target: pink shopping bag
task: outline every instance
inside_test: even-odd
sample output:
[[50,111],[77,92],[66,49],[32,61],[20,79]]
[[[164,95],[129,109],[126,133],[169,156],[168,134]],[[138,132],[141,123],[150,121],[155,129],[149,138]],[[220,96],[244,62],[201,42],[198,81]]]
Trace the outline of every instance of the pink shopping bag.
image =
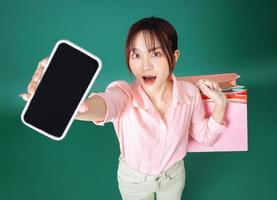
[[[245,88],[240,90],[239,92],[233,92],[232,89],[234,90],[238,88],[235,81],[239,78],[239,75],[234,73],[229,73],[227,74],[206,75],[202,76],[182,77],[177,78],[184,80],[194,83],[202,78],[209,79],[213,80],[218,82],[221,88],[226,91],[226,95],[228,100],[225,117],[225,121],[227,124],[227,128],[219,137],[215,143],[213,147],[208,147],[204,145],[197,142],[190,137],[187,152],[206,152],[241,151],[248,151],[248,143],[247,120],[247,91]],[[214,102],[208,99],[203,95],[202,97],[207,117],[211,115],[214,107]]]

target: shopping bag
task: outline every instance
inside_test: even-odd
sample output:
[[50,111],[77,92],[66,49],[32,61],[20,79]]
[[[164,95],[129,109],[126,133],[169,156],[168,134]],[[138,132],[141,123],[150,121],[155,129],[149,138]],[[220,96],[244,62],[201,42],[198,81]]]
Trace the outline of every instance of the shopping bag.
[[[218,74],[198,76],[182,77],[177,78],[194,83],[201,79],[209,79],[217,82],[226,96],[227,98],[227,104],[225,116],[224,120],[227,124],[227,128],[217,139],[214,145],[210,147],[204,145],[197,142],[190,135],[187,150],[189,152],[206,152],[241,151],[248,151],[248,143],[247,120],[247,90],[245,86],[237,85],[236,81],[240,76],[235,73],[229,73],[227,74]],[[213,109],[215,105],[213,101],[203,94],[201,94],[207,118],[212,115]]]

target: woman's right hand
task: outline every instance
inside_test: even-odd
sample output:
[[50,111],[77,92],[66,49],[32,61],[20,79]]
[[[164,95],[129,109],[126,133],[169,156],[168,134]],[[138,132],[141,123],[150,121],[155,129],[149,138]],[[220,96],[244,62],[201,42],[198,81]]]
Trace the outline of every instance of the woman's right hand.
[[35,93],[35,92],[40,81],[42,77],[44,70],[45,67],[48,61],[48,57],[46,57],[38,63],[38,66],[32,77],[32,79],[27,88],[27,93],[22,93],[18,96],[22,97],[23,100],[28,101],[33,93]]

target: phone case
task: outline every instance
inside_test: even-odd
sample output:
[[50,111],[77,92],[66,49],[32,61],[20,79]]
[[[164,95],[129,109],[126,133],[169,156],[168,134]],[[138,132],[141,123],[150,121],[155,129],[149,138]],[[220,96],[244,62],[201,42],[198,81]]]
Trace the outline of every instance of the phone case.
[[[82,48],[70,41],[65,39],[61,39],[63,40],[59,40],[55,45],[49,57],[48,63],[46,65],[43,72],[43,77],[45,73],[48,68],[48,66],[52,59],[56,51],[60,44],[65,43],[71,46],[85,54],[94,59],[98,62],[98,68],[85,92],[82,97],[82,98],[77,107],[78,108],[80,105],[85,99],[94,82],[102,68],[102,63],[101,59],[84,49]],[[74,118],[78,111],[78,109],[75,110],[75,111],[65,129],[61,137],[56,137],[28,123],[24,120],[24,116],[35,94],[34,92],[31,96],[31,97],[27,102],[25,106],[21,115],[21,121],[27,126],[44,135],[54,140],[62,140],[66,135],[74,119]],[[39,82],[38,86],[39,88],[39,84],[40,84]]]

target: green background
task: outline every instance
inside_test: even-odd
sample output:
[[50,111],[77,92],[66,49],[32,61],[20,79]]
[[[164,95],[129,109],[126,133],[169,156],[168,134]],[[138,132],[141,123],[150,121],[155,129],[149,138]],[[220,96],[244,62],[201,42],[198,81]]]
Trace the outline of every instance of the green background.
[[129,1],[125,0],[93,1],[52,1],[14,1],[1,1],[0,16],[1,29],[0,34],[0,59],[1,63],[0,80],[0,118],[1,122],[0,137],[0,200],[31,199],[47,200],[52,199],[120,199],[116,177],[119,148],[112,124],[102,127],[98,127],[88,122],[75,121],[64,140],[57,143],[21,124],[20,115],[26,103],[17,95],[24,92],[39,61],[49,55],[56,41],[63,38],[68,39],[99,56],[103,62],[103,68],[91,91],[103,91],[111,81],[122,79],[132,81],[131,77],[124,62],[124,45],[128,29],[131,24],[143,17],[156,16],[167,19],[174,25],[179,35],[179,48],[182,54],[175,70],[175,76],[196,75],[235,72],[242,76],[237,83],[247,86],[249,91],[248,118],[249,152],[203,153],[190,153],[185,157],[186,173],[186,187],[183,194],[183,199],[196,200],[262,199],[271,200],[277,199],[277,157],[276,110],[277,56],[277,2],[273,0],[211,0]]

